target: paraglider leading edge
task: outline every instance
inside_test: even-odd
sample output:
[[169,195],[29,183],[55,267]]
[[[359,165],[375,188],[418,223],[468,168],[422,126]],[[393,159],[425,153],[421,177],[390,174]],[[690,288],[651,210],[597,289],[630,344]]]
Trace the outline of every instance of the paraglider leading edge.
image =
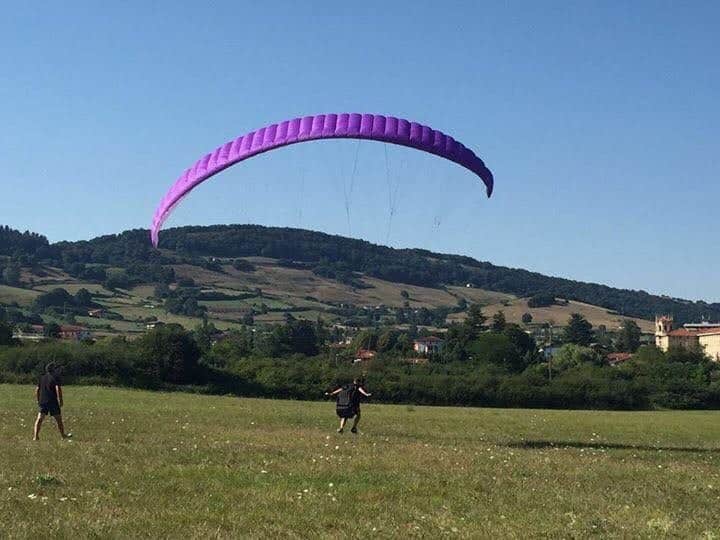
[[171,187],[157,207],[151,226],[151,241],[157,248],[160,229],[175,206],[197,185],[228,167],[239,162],[264,152],[304,141],[339,138],[366,139],[414,148],[452,161],[475,173],[485,184],[488,198],[492,194],[494,182],[493,174],[475,153],[448,135],[424,125],[395,117],[370,114],[345,113],[341,114],[324,114],[297,118],[268,126],[242,136],[219,147],[213,152],[204,156],[182,174]]

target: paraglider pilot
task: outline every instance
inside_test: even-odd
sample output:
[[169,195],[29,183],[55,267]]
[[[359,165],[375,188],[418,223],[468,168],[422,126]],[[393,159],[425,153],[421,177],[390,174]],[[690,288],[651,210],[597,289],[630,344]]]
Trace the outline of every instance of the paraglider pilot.
[[362,397],[370,397],[372,394],[366,391],[363,387],[363,382],[356,377],[351,384],[347,384],[338,388],[331,392],[326,392],[325,396],[336,396],[336,412],[341,421],[337,433],[343,433],[346,422],[350,418],[355,418],[351,430],[352,433],[357,433],[357,427],[361,416],[360,411],[360,404]]

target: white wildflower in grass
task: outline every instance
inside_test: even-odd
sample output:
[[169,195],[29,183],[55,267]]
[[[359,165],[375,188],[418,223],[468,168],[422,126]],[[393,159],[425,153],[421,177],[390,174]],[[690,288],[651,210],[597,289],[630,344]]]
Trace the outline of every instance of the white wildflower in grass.
[[59,501],[63,502],[67,501],[67,497],[61,497],[60,496]]
[[262,475],[263,474],[267,474],[268,471],[263,469],[263,470],[260,471]]
[[334,485],[331,481],[328,485],[331,489]]
[[30,494],[29,493],[28,498],[33,500],[37,498],[37,495],[35,494]]
[[335,446],[335,450],[339,450],[340,447],[337,445]]
[[674,521],[665,516],[651,519],[647,522],[647,526],[649,529],[664,533],[666,533],[673,527]]
[[307,493],[310,491],[307,489],[303,489],[303,493]]

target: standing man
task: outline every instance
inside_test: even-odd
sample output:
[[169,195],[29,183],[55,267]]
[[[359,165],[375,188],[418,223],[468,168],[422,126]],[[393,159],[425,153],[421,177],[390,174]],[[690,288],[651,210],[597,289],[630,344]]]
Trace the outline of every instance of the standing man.
[[63,405],[63,398],[60,378],[52,362],[46,366],[46,373],[40,377],[36,393],[36,398],[39,408],[39,412],[35,423],[33,440],[39,440],[39,434],[42,423],[46,415],[51,415],[55,419],[62,438],[68,438],[72,436],[65,433],[64,427],[61,414],[61,408]]
[[357,428],[360,418],[360,404],[362,396],[369,397],[372,395],[363,388],[362,383],[359,379],[355,378],[351,384],[342,386],[331,392],[326,392],[325,395],[332,396],[336,396],[336,412],[340,420],[340,425],[337,432],[342,434],[348,418],[355,418],[351,430],[352,433],[357,433]]

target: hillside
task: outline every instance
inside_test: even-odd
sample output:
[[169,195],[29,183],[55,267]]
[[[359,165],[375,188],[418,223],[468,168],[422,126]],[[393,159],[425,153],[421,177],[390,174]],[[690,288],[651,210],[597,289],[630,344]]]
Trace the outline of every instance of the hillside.
[[[644,319],[624,317],[601,307],[574,301],[570,301],[546,307],[533,308],[528,307],[526,298],[513,298],[499,303],[493,303],[485,306],[485,312],[491,314],[502,311],[508,322],[520,324],[525,313],[529,313],[532,317],[532,325],[539,325],[547,324],[556,327],[563,327],[572,314],[578,313],[587,319],[595,327],[604,326],[612,332],[620,327],[623,320],[630,319],[636,322],[644,333],[654,333],[654,322]],[[465,319],[465,313],[449,315],[449,321]]]
[[67,387],[64,417],[74,436],[71,442],[61,441],[49,419],[38,442],[32,442],[31,387],[0,385],[0,536],[7,538],[43,537],[50,531],[57,537],[318,538],[416,537],[505,538],[591,537],[646,538],[653,537],[712,538],[717,535],[717,500],[720,487],[719,412],[672,411],[633,413],[364,405],[359,436],[335,434],[336,421],[332,403],[214,397],[179,393],[157,393],[95,387]]
[[[720,305],[687,301],[546,276],[524,270],[499,267],[467,257],[435,253],[414,249],[393,249],[358,240],[304,230],[236,225],[169,229],[163,233],[159,251],[151,247],[145,230],[135,230],[80,242],[49,243],[43,236],[0,227],[0,271],[5,284],[0,286],[0,304],[29,308],[38,295],[60,286],[72,294],[84,288],[91,292],[97,308],[105,309],[110,314],[92,319],[78,312],[76,322],[96,328],[98,332],[139,332],[155,320],[195,326],[202,312],[220,328],[231,328],[251,318],[259,322],[281,321],[291,312],[295,317],[339,321],[361,326],[397,319],[411,323],[434,326],[463,317],[464,306],[471,302],[486,306],[488,315],[502,308],[509,322],[520,322],[524,313],[531,313],[534,325],[545,323],[562,326],[574,310],[583,314],[594,324],[616,329],[624,318],[634,318],[646,332],[652,330],[648,321],[657,313],[670,313],[680,322],[704,319],[720,320]],[[164,296],[173,295],[179,280],[192,284],[197,306],[172,310],[172,314],[162,307],[163,300],[157,297],[156,284],[168,284]],[[527,296],[547,293],[570,302],[543,308],[527,308]]]
[[[522,314],[529,312],[533,315],[533,326],[548,322],[561,327],[573,312],[580,312],[595,326],[604,325],[610,329],[617,328],[625,318],[599,307],[579,304],[575,302],[543,308],[527,308],[527,301],[507,294],[466,287],[433,288],[395,283],[372,277],[358,278],[359,287],[315,275],[310,269],[288,268],[275,259],[251,257],[244,259],[256,268],[251,272],[239,272],[230,265],[223,265],[219,272],[188,264],[171,265],[178,279],[192,279],[206,294],[215,293],[227,296],[220,300],[200,300],[200,304],[206,308],[208,320],[221,330],[238,327],[249,312],[253,312],[255,321],[261,323],[282,322],[288,312],[297,318],[314,320],[320,317],[329,322],[342,322],[346,319],[338,306],[351,305],[361,313],[380,313],[384,315],[407,304],[410,310],[435,310],[457,305],[460,300],[485,306],[488,314],[502,310],[509,322],[521,323]],[[109,290],[102,285],[75,278],[55,268],[45,268],[43,273],[52,274],[43,278],[27,271],[24,276],[28,284],[23,287],[0,286],[0,304],[15,304],[29,309],[40,294],[60,287],[73,294],[84,288],[92,293],[97,304],[112,314],[121,316],[122,320],[82,315],[75,316],[76,322],[94,330],[95,335],[118,333],[129,334],[144,332],[149,320],[178,323],[189,329],[200,324],[200,318],[168,313],[154,295],[154,287],[147,284]],[[649,321],[634,318],[643,331],[650,332],[653,326]],[[448,315],[448,322],[464,319],[464,311]]]

